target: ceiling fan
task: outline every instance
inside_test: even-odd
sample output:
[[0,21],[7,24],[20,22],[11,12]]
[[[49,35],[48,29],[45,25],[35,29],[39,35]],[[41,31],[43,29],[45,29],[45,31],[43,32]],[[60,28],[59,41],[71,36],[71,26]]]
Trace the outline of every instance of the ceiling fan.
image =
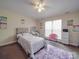
[[45,10],[46,5],[44,0],[32,0],[32,2],[29,2],[29,5],[33,5],[31,6],[39,12],[41,12]]

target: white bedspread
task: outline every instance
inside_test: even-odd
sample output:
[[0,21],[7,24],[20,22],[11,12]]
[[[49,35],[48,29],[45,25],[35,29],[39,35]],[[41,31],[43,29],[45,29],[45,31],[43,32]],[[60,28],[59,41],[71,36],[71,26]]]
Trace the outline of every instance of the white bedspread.
[[21,44],[21,45],[24,49],[27,54],[27,52],[31,54],[32,54],[32,55],[43,47],[45,46],[45,42],[43,38],[34,36],[32,35],[27,34],[23,34],[23,36],[20,36],[18,40],[18,43]]

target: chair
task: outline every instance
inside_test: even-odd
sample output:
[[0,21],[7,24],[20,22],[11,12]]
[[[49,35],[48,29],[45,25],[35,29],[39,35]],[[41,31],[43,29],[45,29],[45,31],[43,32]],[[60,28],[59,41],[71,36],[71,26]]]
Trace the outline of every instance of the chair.
[[49,35],[48,39],[54,41],[58,40],[57,39],[57,35],[54,33],[53,33]]

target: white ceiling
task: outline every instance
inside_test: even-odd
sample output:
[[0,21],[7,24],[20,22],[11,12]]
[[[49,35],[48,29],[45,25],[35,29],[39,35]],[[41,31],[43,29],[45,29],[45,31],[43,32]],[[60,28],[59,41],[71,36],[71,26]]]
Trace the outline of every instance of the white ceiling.
[[32,6],[27,3],[33,1],[31,0],[0,0],[0,9],[3,8],[4,9],[11,10],[11,11],[19,13],[24,15],[25,16],[31,17],[37,19],[45,18],[48,17],[62,14],[67,12],[71,12],[75,11],[79,9],[79,0],[44,0],[46,4],[48,7],[47,9],[46,7],[46,10],[40,13],[35,10]]

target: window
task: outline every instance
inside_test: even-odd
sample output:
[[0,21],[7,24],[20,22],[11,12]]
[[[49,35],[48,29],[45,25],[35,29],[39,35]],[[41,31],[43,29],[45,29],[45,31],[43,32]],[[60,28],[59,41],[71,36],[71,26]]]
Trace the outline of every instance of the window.
[[61,19],[59,20],[54,20],[53,23],[52,28],[53,26],[53,33],[57,34],[57,39],[61,39],[62,27],[62,20]]
[[60,19],[58,20],[50,21],[46,21],[45,24],[45,36],[48,37],[51,33],[55,33],[57,35],[57,39],[61,39],[62,26],[62,20]]
[[52,32],[52,21],[49,21],[45,22],[45,36],[48,37]]

